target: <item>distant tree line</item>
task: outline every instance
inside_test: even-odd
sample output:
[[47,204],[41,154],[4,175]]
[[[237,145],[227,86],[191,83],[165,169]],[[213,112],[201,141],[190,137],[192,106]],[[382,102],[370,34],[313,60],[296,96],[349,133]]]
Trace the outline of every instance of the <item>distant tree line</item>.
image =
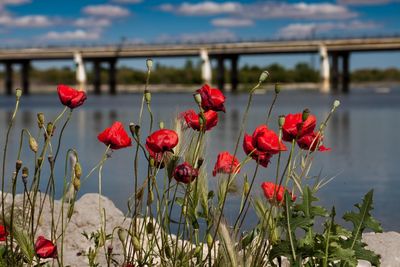
[[[244,65],[239,71],[239,78],[241,83],[252,84],[257,82],[260,74],[264,70],[268,70],[271,75],[271,82],[297,83],[306,82],[319,82],[319,71],[314,69],[307,63],[302,62],[297,64],[292,68],[288,68],[276,63],[264,67]],[[182,68],[157,64],[156,63],[151,75],[151,83],[156,84],[198,84],[202,82],[201,77],[201,68],[200,63],[195,64],[189,59]],[[32,82],[38,84],[54,84],[56,83],[75,84],[75,72],[73,68],[69,67],[63,67],[61,68],[54,68],[42,69],[32,68],[30,73]],[[362,69],[356,70],[351,73],[351,82],[357,82],[386,81],[400,81],[400,70],[395,68],[390,68],[386,69]],[[126,66],[118,67],[117,78],[118,83],[123,84],[144,84],[146,77],[146,72],[141,70],[134,69]],[[108,79],[107,69],[101,69],[101,78],[104,84]],[[91,83],[93,79],[93,73],[88,68],[88,82]],[[225,71],[225,80],[229,83],[229,70]],[[217,75],[214,69],[213,74],[214,83]],[[18,72],[15,72],[15,78],[19,78]],[[0,79],[5,75],[0,71]]]

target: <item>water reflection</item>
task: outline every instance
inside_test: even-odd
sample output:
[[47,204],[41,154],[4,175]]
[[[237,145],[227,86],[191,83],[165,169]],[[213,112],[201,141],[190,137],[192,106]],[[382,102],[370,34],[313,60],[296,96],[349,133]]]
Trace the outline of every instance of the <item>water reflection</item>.
[[[339,215],[350,208],[371,188],[375,189],[375,214],[383,223],[385,230],[400,230],[400,215],[397,211],[398,194],[397,189],[400,185],[400,167],[397,162],[400,146],[398,140],[400,109],[400,91],[393,90],[390,94],[378,95],[371,92],[353,93],[346,96],[332,96],[309,92],[282,92],[273,111],[269,127],[277,129],[277,115],[300,112],[306,107],[310,108],[320,123],[328,113],[335,97],[339,97],[343,104],[330,120],[326,133],[325,145],[332,148],[332,152],[318,153],[311,173],[316,176],[321,170],[324,177],[338,176],[320,192],[321,202],[328,207],[335,204]],[[97,135],[116,120],[120,120],[127,126],[129,122],[138,122],[141,95],[120,95],[115,97],[103,96],[89,96],[87,103],[73,112],[73,116],[64,134],[60,159],[65,158],[66,148],[77,148],[85,174],[98,162],[106,147],[97,140]],[[247,99],[247,95],[227,96],[227,113],[219,113],[219,124],[209,134],[207,156],[210,160],[207,165],[209,175],[217,155],[220,151],[227,150],[233,152]],[[103,193],[114,201],[119,208],[126,210],[126,200],[133,192],[133,149],[122,149],[114,152],[111,159],[106,162],[103,171]],[[44,112],[47,120],[53,119],[63,110],[56,96],[29,96],[24,102],[16,120],[16,124],[11,136],[10,146],[13,150],[7,154],[8,162],[7,173],[11,173],[21,128],[28,128],[33,133],[37,132],[36,116],[37,112]],[[195,108],[191,95],[176,94],[166,95],[153,95],[152,106],[155,117],[154,125],[163,120],[168,128],[172,123],[171,116],[190,108]],[[246,132],[250,133],[260,124],[265,123],[267,109],[266,104],[271,103],[272,95],[255,96],[247,121]],[[4,137],[12,111],[14,98],[0,97],[0,137]],[[261,196],[260,183],[273,177],[275,171],[272,167],[260,169],[255,186],[256,194]],[[82,184],[82,194],[88,192],[97,192],[98,188],[96,173],[88,181]],[[228,215],[234,217],[237,211],[237,205],[240,200],[237,196],[231,196],[228,202]],[[22,153],[24,162],[33,170],[34,166],[30,159],[31,151],[26,147]],[[250,162],[242,171],[250,176],[254,170],[254,162]],[[59,161],[56,174],[59,180],[63,178],[63,162]],[[147,134],[148,120],[144,119],[142,132]],[[239,159],[244,157],[240,142],[238,152]],[[217,179],[210,176],[210,183],[215,186]],[[249,220],[255,222],[254,214],[249,214]],[[273,158],[270,166],[275,166],[277,158]],[[139,173],[139,177],[145,177],[145,173]],[[144,111],[144,118],[149,115]],[[239,187],[242,181],[238,180]],[[0,146],[3,147],[3,139]]]

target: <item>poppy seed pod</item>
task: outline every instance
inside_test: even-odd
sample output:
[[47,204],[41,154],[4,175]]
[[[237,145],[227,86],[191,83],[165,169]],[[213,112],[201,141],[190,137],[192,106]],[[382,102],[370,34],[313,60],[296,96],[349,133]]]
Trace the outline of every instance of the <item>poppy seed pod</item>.
[[278,94],[280,93],[281,89],[281,84],[279,83],[275,83],[275,87],[274,90],[275,88],[275,93]]
[[259,82],[261,83],[265,81],[269,76],[269,72],[265,70],[265,71],[262,72],[259,78]]
[[285,116],[284,115],[280,115],[278,120],[279,128],[282,128],[285,122]]
[[43,128],[45,120],[45,118],[43,113],[38,113],[37,116],[37,120],[38,126],[39,128]]
[[31,136],[30,135],[29,141],[29,145],[31,150],[35,153],[39,152],[38,151],[38,145],[35,139]]
[[149,59],[146,60],[146,62],[147,70],[150,71],[152,69],[153,65],[153,60],[149,58]]
[[146,103],[146,104],[150,104],[151,100],[151,95],[150,91],[146,90],[145,89],[144,95]]
[[164,129],[164,122],[162,121],[159,122],[159,127],[160,129]]
[[202,105],[201,104],[202,101],[200,93],[197,93],[193,94],[193,96],[195,100],[195,101],[198,105]]
[[17,172],[21,169],[22,165],[22,161],[21,160],[17,160],[16,163],[16,170]]
[[22,95],[22,89],[18,88],[16,90],[16,96],[17,102],[19,100]]
[[339,100],[335,100],[333,104],[334,107],[336,108],[340,106],[340,101]]

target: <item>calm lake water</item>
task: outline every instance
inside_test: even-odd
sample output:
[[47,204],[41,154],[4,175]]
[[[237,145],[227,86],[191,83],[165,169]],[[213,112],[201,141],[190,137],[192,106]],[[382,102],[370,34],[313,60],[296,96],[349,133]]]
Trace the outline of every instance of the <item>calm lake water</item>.
[[[336,205],[338,217],[342,216],[345,211],[353,208],[353,204],[359,202],[364,194],[372,188],[374,189],[374,214],[382,223],[385,230],[400,230],[400,213],[398,208],[400,181],[400,144],[399,140],[400,124],[400,88],[395,88],[390,93],[380,94],[372,90],[355,90],[347,95],[322,95],[317,92],[305,91],[282,92],[273,113],[273,119],[282,114],[301,112],[306,106],[317,116],[319,122],[327,115],[334,99],[340,99],[342,104],[331,120],[326,132],[325,145],[332,148],[332,152],[318,153],[310,174],[317,175],[321,172],[323,177],[337,177],[319,191],[320,203],[329,209],[332,205]],[[72,119],[65,132],[62,144],[63,149],[58,162],[57,179],[61,188],[63,173],[63,164],[60,160],[65,158],[66,148],[77,148],[85,175],[98,162],[105,148],[103,144],[97,141],[97,134],[117,120],[126,124],[137,121],[142,96],[134,93],[112,97],[107,95],[101,96],[90,95],[85,105],[75,110]],[[211,184],[216,185],[216,178],[211,177],[211,170],[219,151],[227,150],[233,152],[235,142],[239,131],[240,123],[247,100],[247,95],[231,95],[227,94],[227,114],[220,114],[218,126],[211,131],[208,138],[207,157]],[[133,149],[123,149],[114,152],[111,159],[106,162],[103,172],[103,194],[113,200],[120,209],[126,210],[126,201],[133,191]],[[15,152],[19,143],[20,129],[28,127],[35,136],[37,132],[36,117],[37,112],[44,112],[47,118],[54,119],[63,108],[56,95],[33,95],[22,98],[21,106],[11,138],[7,172],[10,176],[16,157]],[[172,117],[184,110],[195,107],[191,94],[153,94],[152,106],[156,121],[165,121],[167,127],[171,125]],[[255,95],[247,126],[247,132],[252,132],[254,128],[265,121],[267,109],[272,99],[272,93]],[[14,103],[14,97],[0,96],[0,147],[3,152],[5,132]],[[272,180],[274,168],[260,168],[257,178],[255,194],[261,195],[259,184],[263,181]],[[98,188],[96,173],[86,183],[82,184],[81,193],[97,192]],[[239,196],[230,196],[227,207],[228,216],[235,217],[240,201]],[[33,165],[29,160],[30,150],[24,149],[23,154],[24,164],[28,164],[32,173]],[[243,175],[246,171],[250,177],[256,164],[252,162],[241,171]],[[255,222],[253,214],[249,214],[249,226]],[[275,166],[277,157],[273,157],[270,167]],[[243,158],[244,152],[239,148],[238,157]],[[276,120],[272,120],[270,124],[276,127]]]

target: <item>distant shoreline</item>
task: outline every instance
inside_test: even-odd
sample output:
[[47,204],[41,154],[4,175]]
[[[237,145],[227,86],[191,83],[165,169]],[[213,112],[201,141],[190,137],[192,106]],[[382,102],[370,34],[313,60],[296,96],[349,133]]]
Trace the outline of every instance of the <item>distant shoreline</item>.
[[[202,85],[194,84],[150,84],[149,89],[155,93],[183,93],[192,92],[198,89]],[[351,83],[349,88],[357,90],[368,89],[389,90],[400,87],[400,82],[364,82]],[[282,90],[290,91],[295,90],[319,90],[320,83],[282,83]],[[55,92],[57,85],[31,84],[30,89],[30,93],[49,94]],[[130,84],[126,85],[120,83],[117,87],[117,93],[141,93],[144,89],[144,85],[134,85]],[[245,91],[253,85],[247,84],[239,84],[239,92]],[[104,94],[108,92],[108,84],[103,84],[100,89]],[[275,85],[271,83],[264,86],[265,90],[271,90]],[[88,84],[87,89],[89,93],[93,92],[93,86]],[[231,87],[230,84],[226,84],[225,91],[229,92]],[[0,88],[0,94],[4,94],[4,88]],[[2,84],[1,80],[0,84]]]

